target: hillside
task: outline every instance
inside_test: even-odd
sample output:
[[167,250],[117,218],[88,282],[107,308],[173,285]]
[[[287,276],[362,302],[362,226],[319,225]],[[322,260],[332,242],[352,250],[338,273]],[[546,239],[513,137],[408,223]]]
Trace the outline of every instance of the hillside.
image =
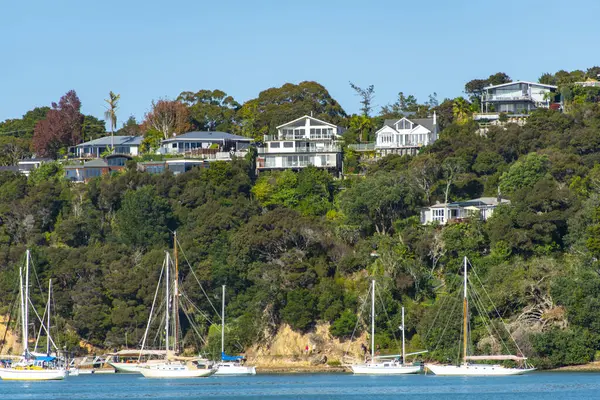
[[[342,181],[315,167],[255,174],[254,155],[228,162],[213,161],[208,169],[195,169],[179,175],[141,173],[131,161],[123,172],[95,178],[85,185],[67,182],[59,164],[47,163],[27,177],[10,171],[0,171],[0,300],[3,315],[12,309],[25,248],[31,249],[37,276],[33,290],[34,305],[45,304],[43,288],[49,277],[54,281],[57,341],[71,351],[85,353],[80,343],[109,350],[141,342],[165,250],[172,249],[172,233],[176,230],[180,241],[183,288],[199,309],[190,311],[195,325],[183,324],[182,341],[189,352],[203,351],[216,358],[220,351],[219,318],[211,303],[219,304],[221,285],[227,285],[227,352],[247,352],[249,358],[265,363],[302,356],[302,348],[312,339],[330,361],[339,360],[354,331],[356,336],[350,352],[360,356],[360,343],[367,340],[368,312],[364,306],[371,278],[377,280],[379,291],[376,339],[384,351],[397,352],[401,305],[406,308],[409,348],[431,350],[427,357],[438,361],[456,357],[461,321],[446,322],[460,305],[462,256],[468,257],[521,349],[540,368],[593,362],[600,342],[600,165],[600,106],[594,101],[579,101],[574,97],[564,112],[542,109],[532,112],[525,125],[513,123],[489,127],[484,134],[469,116],[446,119],[438,140],[413,157],[390,155],[376,162],[361,161],[348,149],[344,155],[355,172],[364,171],[364,175],[348,175]],[[486,222],[475,217],[458,219],[444,226],[420,224],[421,207],[482,197],[507,199]],[[475,354],[493,350],[507,337],[497,331],[490,332],[482,322],[484,314],[500,324],[493,307],[474,309],[471,330]],[[283,120],[311,105],[303,104],[276,117]],[[359,128],[349,130],[345,139],[352,143]],[[199,340],[192,330],[197,328],[206,341]],[[336,107],[336,118],[347,118]],[[518,352],[509,342],[509,351]]]

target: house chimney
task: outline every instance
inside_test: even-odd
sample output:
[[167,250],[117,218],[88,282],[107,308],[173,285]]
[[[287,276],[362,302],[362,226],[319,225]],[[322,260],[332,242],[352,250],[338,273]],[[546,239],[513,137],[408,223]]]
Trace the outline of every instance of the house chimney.
[[434,109],[433,118],[433,125],[435,126],[437,123],[436,111]]
[[500,192],[500,187],[498,184],[497,191],[497,201],[498,205],[500,205],[502,200],[501,191]]

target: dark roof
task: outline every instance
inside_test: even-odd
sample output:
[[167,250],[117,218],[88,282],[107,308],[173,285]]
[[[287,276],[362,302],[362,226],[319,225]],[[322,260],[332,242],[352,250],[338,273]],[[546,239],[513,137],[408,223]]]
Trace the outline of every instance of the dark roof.
[[104,160],[100,159],[96,159],[84,163],[83,166],[87,168],[88,167],[108,167],[108,165]]
[[115,146],[130,145],[140,145],[143,140],[143,136],[114,136],[111,140],[111,136],[107,136],[100,138],[79,144],[74,147],[95,146],[108,146],[112,145],[113,141]]
[[[427,118],[415,119],[405,118],[408,120],[414,123],[415,124],[420,125],[432,132],[434,131],[433,118]],[[395,124],[403,118],[398,118],[400,119],[385,119],[384,122],[384,126],[388,126],[394,128],[395,130],[394,124]]]
[[193,131],[170,138],[162,141],[163,142],[171,142],[181,140],[220,140],[243,141],[250,141],[254,140],[251,138],[235,135],[226,132],[216,131]]
[[5,171],[19,172],[20,171],[18,166],[0,166],[0,172]]

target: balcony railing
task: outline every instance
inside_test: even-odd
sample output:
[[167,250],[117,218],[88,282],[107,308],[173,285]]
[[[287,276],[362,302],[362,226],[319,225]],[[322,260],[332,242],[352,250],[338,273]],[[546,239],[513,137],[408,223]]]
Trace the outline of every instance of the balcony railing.
[[330,140],[334,139],[334,135],[322,134],[312,134],[307,138],[303,135],[282,135],[281,137],[278,135],[264,135],[264,142],[277,141],[287,141],[310,140]]
[[532,99],[530,95],[526,94],[525,95],[515,96],[490,95],[484,96],[483,101],[531,101]]
[[258,154],[277,154],[282,153],[286,154],[301,153],[324,153],[341,152],[341,147],[338,145],[325,144],[324,146],[313,146],[305,147],[307,146],[288,148],[277,148],[257,147]]

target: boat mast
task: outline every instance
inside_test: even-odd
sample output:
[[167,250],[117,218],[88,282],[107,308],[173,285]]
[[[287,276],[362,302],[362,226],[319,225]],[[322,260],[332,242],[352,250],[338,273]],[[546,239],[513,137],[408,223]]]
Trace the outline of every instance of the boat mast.
[[168,361],[169,355],[168,357],[169,347],[169,319],[170,307],[169,284],[169,265],[170,261],[168,252],[166,252],[166,277],[165,281],[166,287],[166,304],[165,323],[166,339],[165,337],[166,354],[166,358]]
[[29,353],[28,352],[28,316],[29,294],[29,272],[30,252],[29,248],[26,252],[26,267],[25,276],[24,299],[24,303],[23,324],[23,328],[24,350],[25,354]]
[[465,255],[464,260],[464,288],[463,311],[463,361],[465,365],[467,362],[467,335],[468,337],[467,328],[467,315],[468,311],[467,288],[467,258]]
[[49,357],[50,353],[50,317],[51,297],[51,290],[52,286],[51,283],[51,279],[49,279],[48,295],[47,312],[47,340],[46,353]]
[[174,250],[175,266],[174,289],[173,306],[174,328],[174,344],[173,349],[174,353],[178,353],[178,328],[179,324],[178,317],[178,275],[179,277],[178,268],[178,257],[177,234],[175,230],[174,235]]
[[374,357],[375,351],[374,346],[375,336],[375,280],[372,280],[372,306],[371,315],[372,319],[371,324],[371,363],[374,363]]
[[[25,312],[25,299],[23,283],[23,268],[21,263],[19,268],[20,276],[19,274],[20,280],[20,297],[22,332],[23,352],[25,356],[27,352],[27,324]],[[26,252],[26,263],[28,263],[29,251],[28,249]]]
[[404,307],[402,307],[402,362],[403,366],[405,362],[405,331],[404,312]]
[[221,313],[222,319],[221,342],[221,357],[223,360],[224,348],[224,336],[225,316],[225,285],[222,285],[222,315]]

